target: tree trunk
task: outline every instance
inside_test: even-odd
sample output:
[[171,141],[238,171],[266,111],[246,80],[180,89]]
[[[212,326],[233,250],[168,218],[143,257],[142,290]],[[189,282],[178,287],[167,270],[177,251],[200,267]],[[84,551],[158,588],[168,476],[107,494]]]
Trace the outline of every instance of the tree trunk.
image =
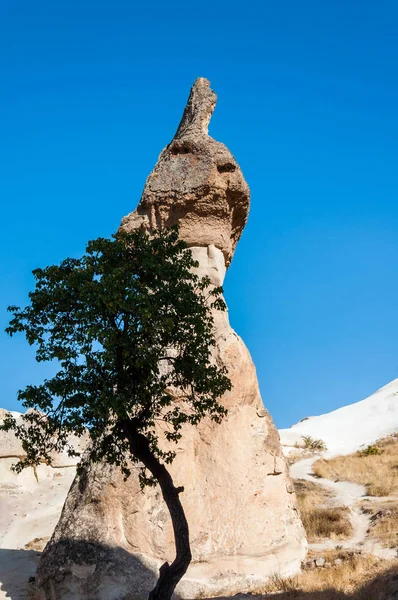
[[158,482],[160,486],[164,500],[168,508],[171,517],[173,528],[176,550],[176,557],[170,566],[166,561],[160,568],[158,581],[155,587],[149,594],[149,600],[171,600],[175,587],[187,571],[192,557],[190,548],[188,523],[178,495],[185,489],[182,487],[176,488],[170,474],[164,465],[160,463],[150,449],[148,439],[136,430],[132,421],[125,420],[122,424],[123,429],[128,439],[131,453],[144,464]]

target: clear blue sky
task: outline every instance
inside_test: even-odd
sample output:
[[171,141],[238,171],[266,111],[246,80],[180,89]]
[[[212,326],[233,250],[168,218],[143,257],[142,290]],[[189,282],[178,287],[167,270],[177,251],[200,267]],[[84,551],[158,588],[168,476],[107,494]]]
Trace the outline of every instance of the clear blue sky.
[[[198,76],[208,77],[220,98],[209,130],[212,136],[227,144],[239,162],[253,193],[250,217],[225,283],[232,324],[248,345],[256,364],[263,400],[279,427],[287,426],[305,416],[322,413],[361,399],[398,376],[398,81],[397,2],[380,0],[272,1],[134,2],[130,0],[34,0],[0,0],[0,186],[1,208],[0,265],[0,327],[5,329],[7,304],[25,304],[32,284],[31,270],[82,253],[86,240],[115,231],[122,216],[136,208],[145,180],[162,149],[173,137],[192,82]],[[33,352],[21,336],[12,339],[0,333],[0,406],[17,410],[16,391],[28,383],[38,382],[49,369],[35,363]]]

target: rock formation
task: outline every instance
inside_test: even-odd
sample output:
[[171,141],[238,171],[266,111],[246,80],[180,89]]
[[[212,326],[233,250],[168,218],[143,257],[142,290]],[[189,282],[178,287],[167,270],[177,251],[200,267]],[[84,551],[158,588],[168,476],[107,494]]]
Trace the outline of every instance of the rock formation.
[[199,78],[193,87],[186,108],[174,139],[161,153],[156,166],[148,178],[139,204],[136,210],[122,220],[122,227],[133,229],[141,225],[150,230],[179,223],[180,235],[191,247],[205,247],[214,246],[223,253],[226,266],[229,266],[235,247],[245,225],[249,209],[249,188],[236,161],[225,145],[214,140],[208,134],[208,126],[216,101],[216,94],[210,89],[208,80]]
[[[66,496],[75,475],[76,469],[70,458],[65,455],[54,456],[54,466],[40,464],[36,469],[28,468],[18,475],[10,469],[25,453],[19,441],[12,432],[1,432],[0,433],[0,599],[25,600],[28,596],[28,582],[35,574],[39,555],[37,551],[42,549],[50,538],[59,519]],[[0,409],[0,424],[8,411]],[[18,413],[13,413],[19,423],[21,422]]]
[[[229,325],[227,313],[218,313],[216,323],[218,343],[214,359],[227,366],[233,387],[222,399],[229,413],[220,426],[206,419],[197,428],[187,427],[178,446],[177,456],[171,468],[175,484],[184,486],[185,490],[181,497],[190,526],[193,562],[176,591],[180,598],[193,598],[253,591],[260,588],[271,574],[290,575],[298,571],[306,550],[305,537],[276,429],[268,412],[264,409],[259,392],[255,369],[246,346]],[[99,463],[92,466],[72,485],[59,522],[41,560],[37,575],[40,600],[126,600],[146,598],[157,577],[159,565],[174,558],[174,543],[170,519],[159,490],[154,488],[141,491],[134,473],[125,483],[119,472]],[[181,123],[173,140],[162,152],[155,168],[148,178],[138,208],[122,220],[122,227],[128,229],[142,227],[148,230],[179,223],[181,237],[187,241],[199,263],[199,274],[207,274],[215,285],[221,284],[246,221],[249,207],[249,189],[234,158],[225,146],[209,137],[207,129],[217,98],[206,79],[198,79],[193,86]]]

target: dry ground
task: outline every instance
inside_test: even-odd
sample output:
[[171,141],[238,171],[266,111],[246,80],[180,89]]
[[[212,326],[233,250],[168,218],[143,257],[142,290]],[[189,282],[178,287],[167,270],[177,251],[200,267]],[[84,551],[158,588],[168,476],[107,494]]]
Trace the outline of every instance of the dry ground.
[[368,538],[380,541],[384,548],[398,548],[398,500],[387,500],[383,502],[364,500],[361,504],[361,508],[364,513],[370,515],[370,519],[371,523],[368,534]]
[[374,445],[381,453],[364,455],[360,451],[347,456],[341,456],[328,460],[320,459],[314,464],[313,469],[315,475],[327,479],[348,481],[365,485],[368,496],[383,496],[398,495],[398,438],[396,435],[381,440]]
[[318,568],[304,571],[301,575],[290,579],[282,580],[275,578],[266,589],[262,592],[266,598],[272,598],[268,594],[279,594],[275,597],[280,600],[391,600],[398,597],[398,561],[384,561],[373,557],[360,555],[343,551],[329,551],[322,554],[331,563],[337,558],[341,558],[342,562],[338,565],[325,568]]
[[352,527],[349,516],[350,513],[348,508],[343,506],[329,506],[333,501],[334,495],[323,487],[312,482],[302,479],[294,480],[296,495],[302,520],[307,536],[308,542],[316,542],[323,538],[336,539],[348,539],[352,534]]
[[[336,539],[335,550],[324,550],[317,554],[326,560],[326,566],[313,568],[314,563],[310,560],[300,576],[288,579],[274,578],[262,592],[264,598],[283,600],[398,600],[398,560],[384,560],[369,552],[369,543],[361,545],[357,543],[352,548],[340,549],[338,539],[350,541],[353,534],[351,523],[353,516],[362,511],[370,520],[366,540],[380,543],[386,548],[398,548],[398,437],[392,436],[377,443],[373,454],[357,453],[328,460],[318,459],[312,467],[315,474],[328,480],[353,482],[363,485],[371,498],[365,497],[350,507],[336,506],[339,496],[334,496],[335,489],[329,485],[319,485],[312,479],[295,479],[297,499],[309,542],[315,542],[319,540]],[[308,556],[313,558],[316,554],[310,552]],[[328,511],[337,511],[334,515]],[[341,541],[341,545],[349,543]]]
[[300,448],[296,450],[295,450],[286,457],[286,461],[289,466],[299,461],[304,459],[313,457],[315,453],[310,451]]

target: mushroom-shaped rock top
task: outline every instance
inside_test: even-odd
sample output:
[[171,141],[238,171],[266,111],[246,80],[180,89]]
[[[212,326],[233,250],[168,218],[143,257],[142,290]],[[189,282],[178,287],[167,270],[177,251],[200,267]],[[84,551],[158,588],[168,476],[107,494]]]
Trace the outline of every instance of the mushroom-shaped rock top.
[[224,144],[216,141],[208,135],[208,126],[216,103],[217,97],[206,78],[198,78],[192,88],[180,123],[172,141],[161,153],[154,169],[148,178],[139,204],[136,210],[122,219],[121,228],[129,230],[142,226],[149,231],[178,223],[181,237],[190,246],[205,246],[214,245],[223,252],[227,266],[230,264],[236,245],[246,223],[249,209],[250,192],[239,166],[231,153]]

